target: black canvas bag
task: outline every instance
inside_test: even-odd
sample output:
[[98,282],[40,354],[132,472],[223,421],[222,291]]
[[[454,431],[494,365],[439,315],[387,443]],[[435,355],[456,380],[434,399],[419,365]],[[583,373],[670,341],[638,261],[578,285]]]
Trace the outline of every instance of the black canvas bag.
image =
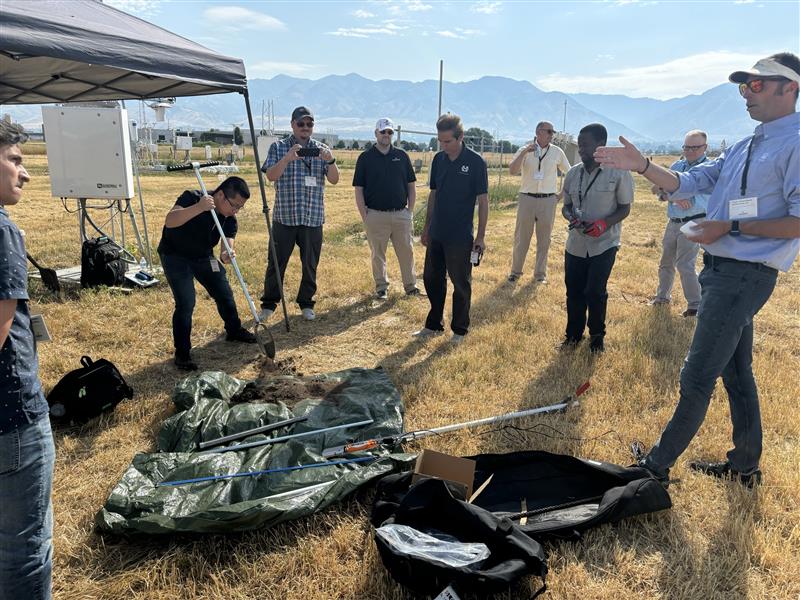
[[[504,454],[485,454],[467,457],[477,462],[474,484],[476,489],[492,475],[492,481],[475,500],[476,505],[501,517],[512,517],[524,512],[528,513],[524,519],[517,517],[514,521],[524,533],[540,541],[550,538],[579,539],[582,532],[602,524],[616,522],[628,517],[664,510],[672,506],[668,491],[642,467],[623,467],[609,463],[540,451],[522,451]],[[408,492],[410,477],[407,481],[394,474],[379,481],[373,513],[381,516],[390,514]]]
[[121,248],[107,237],[103,237],[89,239],[83,242],[81,258],[81,287],[85,288],[103,285],[110,286],[119,285],[123,283],[128,264],[123,260]]
[[56,420],[83,423],[94,417],[111,410],[124,398],[133,399],[133,389],[128,385],[115,365],[106,359],[93,360],[87,356],[82,356],[81,361],[82,367],[65,374],[47,396],[51,416]]
[[[483,564],[454,567],[399,553],[376,534],[376,544],[384,565],[397,582],[420,594],[436,595],[451,584],[457,593],[495,594],[506,590],[524,575],[536,575],[544,580],[547,570],[545,554],[539,543],[526,535],[512,522],[458,498],[460,492],[443,480],[428,478],[411,485],[411,472],[387,477],[405,487],[406,492],[399,503],[390,505],[378,501],[372,511],[371,521],[376,528],[388,524],[406,525],[421,531],[433,529],[452,536],[465,543],[482,543],[489,547],[490,555]],[[545,590],[544,584],[534,596]]]

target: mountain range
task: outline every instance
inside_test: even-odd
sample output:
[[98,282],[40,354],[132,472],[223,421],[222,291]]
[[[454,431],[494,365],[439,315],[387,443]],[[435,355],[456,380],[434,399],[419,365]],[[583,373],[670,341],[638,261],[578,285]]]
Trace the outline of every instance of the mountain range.
[[[610,140],[622,135],[645,146],[679,144],[687,130],[698,128],[707,131],[713,144],[725,139],[729,143],[752,132],[754,125],[735,86],[723,83],[701,94],[666,100],[597,94],[546,92],[526,81],[494,76],[486,76],[469,82],[443,82],[442,110],[460,114],[466,127],[479,127],[492,133],[496,138],[519,142],[530,139],[537,121],[549,120],[559,129],[575,134],[584,125],[591,122],[602,122],[609,131]],[[270,79],[251,79],[249,89],[257,129],[261,126],[262,103],[272,99],[276,129],[288,129],[290,112],[297,105],[308,105],[316,115],[316,133],[335,133],[342,137],[371,138],[376,118],[389,116],[406,131],[433,132],[437,112],[438,81],[371,80],[353,73],[346,75],[331,75],[315,80],[278,75]],[[170,126],[197,129],[217,128],[230,130],[234,125],[247,124],[243,99],[237,94],[178,98],[168,115]],[[15,120],[37,128],[42,121],[39,106],[0,106],[0,113],[10,113]],[[138,118],[138,104],[128,101],[131,118]],[[403,136],[427,141],[430,133]],[[146,119],[153,119],[153,112],[147,109]]]

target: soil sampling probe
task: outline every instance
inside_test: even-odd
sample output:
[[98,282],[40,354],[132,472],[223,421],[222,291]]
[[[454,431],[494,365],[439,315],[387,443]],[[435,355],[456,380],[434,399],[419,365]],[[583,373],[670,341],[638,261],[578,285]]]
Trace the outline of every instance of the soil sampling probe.
[[[271,359],[275,359],[276,351],[274,339],[269,331],[261,321],[257,310],[238,266],[236,259],[223,230],[215,210],[211,210],[210,212],[223,244],[240,284],[254,319],[254,334],[261,352]],[[167,171],[193,170],[203,195],[208,195],[200,172],[201,168],[220,165],[218,160],[204,163],[194,162],[182,165],[172,165],[167,167]],[[262,335],[269,339],[263,339]]]
[[394,447],[404,442],[412,441],[431,436],[484,425],[490,425],[534,415],[553,412],[561,412],[579,403],[578,398],[591,386],[588,381],[577,388],[574,394],[566,397],[562,402],[552,405],[464,422],[430,429],[414,431],[386,437],[369,439],[329,448],[323,450],[322,454],[323,458],[330,458],[347,455],[352,453],[372,450],[381,446]]

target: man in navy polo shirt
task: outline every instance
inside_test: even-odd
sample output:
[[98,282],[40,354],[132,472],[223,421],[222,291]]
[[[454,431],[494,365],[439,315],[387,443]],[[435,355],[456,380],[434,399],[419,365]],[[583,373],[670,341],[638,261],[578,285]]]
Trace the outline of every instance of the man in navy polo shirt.
[[[430,191],[421,243],[427,247],[423,278],[431,306],[424,327],[412,335],[419,337],[427,337],[439,334],[444,330],[443,313],[449,276],[454,288],[451,319],[452,343],[461,343],[468,331],[471,296],[471,254],[474,249],[481,255],[485,248],[485,233],[488,216],[488,174],[486,164],[481,156],[468,148],[463,143],[464,129],[459,115],[448,114],[440,117],[436,124],[441,151],[434,156],[430,172]],[[478,204],[478,231],[473,240],[473,221],[476,200]]]
[[38,377],[38,360],[28,304],[26,252],[21,232],[10,219],[6,207],[16,205],[21,200],[23,185],[31,179],[24,167],[20,144],[28,139],[22,128],[0,119],[0,563],[0,600],[38,600],[51,598],[52,544],[52,516],[51,495],[54,461],[54,446],[48,414],[48,407]]
[[377,121],[375,130],[376,144],[361,154],[357,160],[353,181],[356,205],[363,222],[371,251],[372,270],[377,299],[387,299],[389,285],[386,266],[386,248],[391,239],[399,262],[404,290],[407,295],[421,295],[416,285],[412,232],[413,211],[416,199],[416,177],[407,153],[391,144],[395,126],[389,118],[382,118]]

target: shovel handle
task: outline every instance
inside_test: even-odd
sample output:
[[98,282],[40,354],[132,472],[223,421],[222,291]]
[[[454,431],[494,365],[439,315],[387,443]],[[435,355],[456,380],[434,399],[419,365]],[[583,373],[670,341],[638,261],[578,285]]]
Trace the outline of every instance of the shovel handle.
[[169,165],[166,170],[170,172],[177,171],[187,170],[191,170],[195,168],[195,166],[198,168],[202,168],[219,165],[221,163],[218,161],[210,161],[202,163],[195,162],[178,165]]

